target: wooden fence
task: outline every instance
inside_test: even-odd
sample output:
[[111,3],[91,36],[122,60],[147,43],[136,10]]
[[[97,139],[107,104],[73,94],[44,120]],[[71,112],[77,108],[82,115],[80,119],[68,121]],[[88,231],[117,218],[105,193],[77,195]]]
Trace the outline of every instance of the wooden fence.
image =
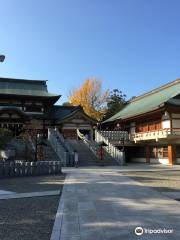
[[0,163],[0,178],[16,177],[27,176],[50,175],[48,174],[60,174],[61,172],[61,162],[59,161],[42,161],[32,162],[16,161],[12,161],[10,162],[4,162]]

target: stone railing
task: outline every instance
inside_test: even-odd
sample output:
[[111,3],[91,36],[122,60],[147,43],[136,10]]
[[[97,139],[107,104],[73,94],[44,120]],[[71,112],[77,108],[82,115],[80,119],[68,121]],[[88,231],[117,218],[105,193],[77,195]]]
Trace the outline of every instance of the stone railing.
[[93,144],[92,143],[92,142],[85,137],[79,130],[78,128],[77,130],[77,134],[78,136],[86,145],[97,158],[99,158],[98,153],[98,147]]
[[61,134],[57,128],[55,128],[55,132],[56,136],[59,140],[61,144],[68,153],[69,151],[69,154],[72,154],[73,152],[73,150],[70,145],[64,138],[62,134]]
[[0,178],[16,177],[29,176],[45,175],[52,174],[60,174],[61,172],[61,162],[59,161],[40,161],[34,162],[16,161],[10,161],[5,162],[0,162]]
[[[119,165],[124,165],[125,161],[125,155],[124,151],[121,151],[116,147],[112,144],[109,138],[104,136],[102,133],[102,131],[100,132],[96,130],[95,133],[95,139],[97,143],[99,143],[103,142],[107,145],[106,149],[109,154],[116,160]],[[108,131],[103,131],[104,133]]]
[[59,158],[62,163],[62,164],[66,165],[66,151],[62,144],[61,143],[61,142],[58,136],[57,137],[57,132],[52,128],[48,128],[48,140],[51,146]]
[[112,142],[124,142],[122,141],[126,142],[130,141],[130,136],[128,132],[126,131],[99,131],[100,134],[107,139]]

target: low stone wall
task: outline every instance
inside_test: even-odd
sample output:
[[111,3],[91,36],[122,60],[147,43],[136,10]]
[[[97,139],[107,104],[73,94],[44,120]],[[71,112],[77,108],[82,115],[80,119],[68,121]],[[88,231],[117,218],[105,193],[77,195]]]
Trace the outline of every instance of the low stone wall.
[[29,176],[47,175],[50,174],[60,174],[61,172],[61,162],[59,161],[42,161],[32,162],[16,161],[12,161],[10,162],[4,162],[0,163],[0,178],[14,177]]
[[[169,162],[168,158],[164,158],[162,159],[158,158],[160,159],[150,158],[150,163],[153,164],[161,164],[168,165],[169,163]],[[146,158],[131,158],[129,162],[140,163],[146,163],[146,161],[147,163]]]

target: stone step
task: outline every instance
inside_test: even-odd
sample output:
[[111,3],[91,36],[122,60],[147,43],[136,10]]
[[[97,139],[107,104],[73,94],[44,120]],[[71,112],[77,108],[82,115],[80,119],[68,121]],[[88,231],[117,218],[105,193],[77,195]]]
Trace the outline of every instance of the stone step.
[[60,161],[60,160],[56,153],[49,143],[47,139],[46,144],[48,145],[44,147],[44,150],[45,160],[52,161],[52,160],[55,161]]
[[[118,165],[108,153],[105,153],[105,159],[102,161],[96,157],[93,153],[88,147],[88,146],[81,141],[72,140],[74,141],[69,140],[68,142],[72,148],[73,149],[75,149],[79,154],[79,166],[98,166],[103,164],[104,165],[109,166],[114,165]],[[95,146],[94,142],[93,143]],[[96,144],[97,146],[97,143]]]

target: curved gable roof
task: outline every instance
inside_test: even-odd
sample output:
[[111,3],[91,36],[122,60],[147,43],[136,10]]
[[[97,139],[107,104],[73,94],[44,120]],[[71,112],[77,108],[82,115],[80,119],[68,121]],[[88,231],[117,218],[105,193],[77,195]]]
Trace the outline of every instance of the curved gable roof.
[[161,87],[151,91],[145,94],[135,98],[126,105],[123,109],[113,116],[105,121],[103,123],[110,122],[120,119],[125,119],[139,115],[155,110],[159,108],[165,103],[167,103],[171,99],[176,96],[180,94],[180,79],[178,79],[174,81]]

